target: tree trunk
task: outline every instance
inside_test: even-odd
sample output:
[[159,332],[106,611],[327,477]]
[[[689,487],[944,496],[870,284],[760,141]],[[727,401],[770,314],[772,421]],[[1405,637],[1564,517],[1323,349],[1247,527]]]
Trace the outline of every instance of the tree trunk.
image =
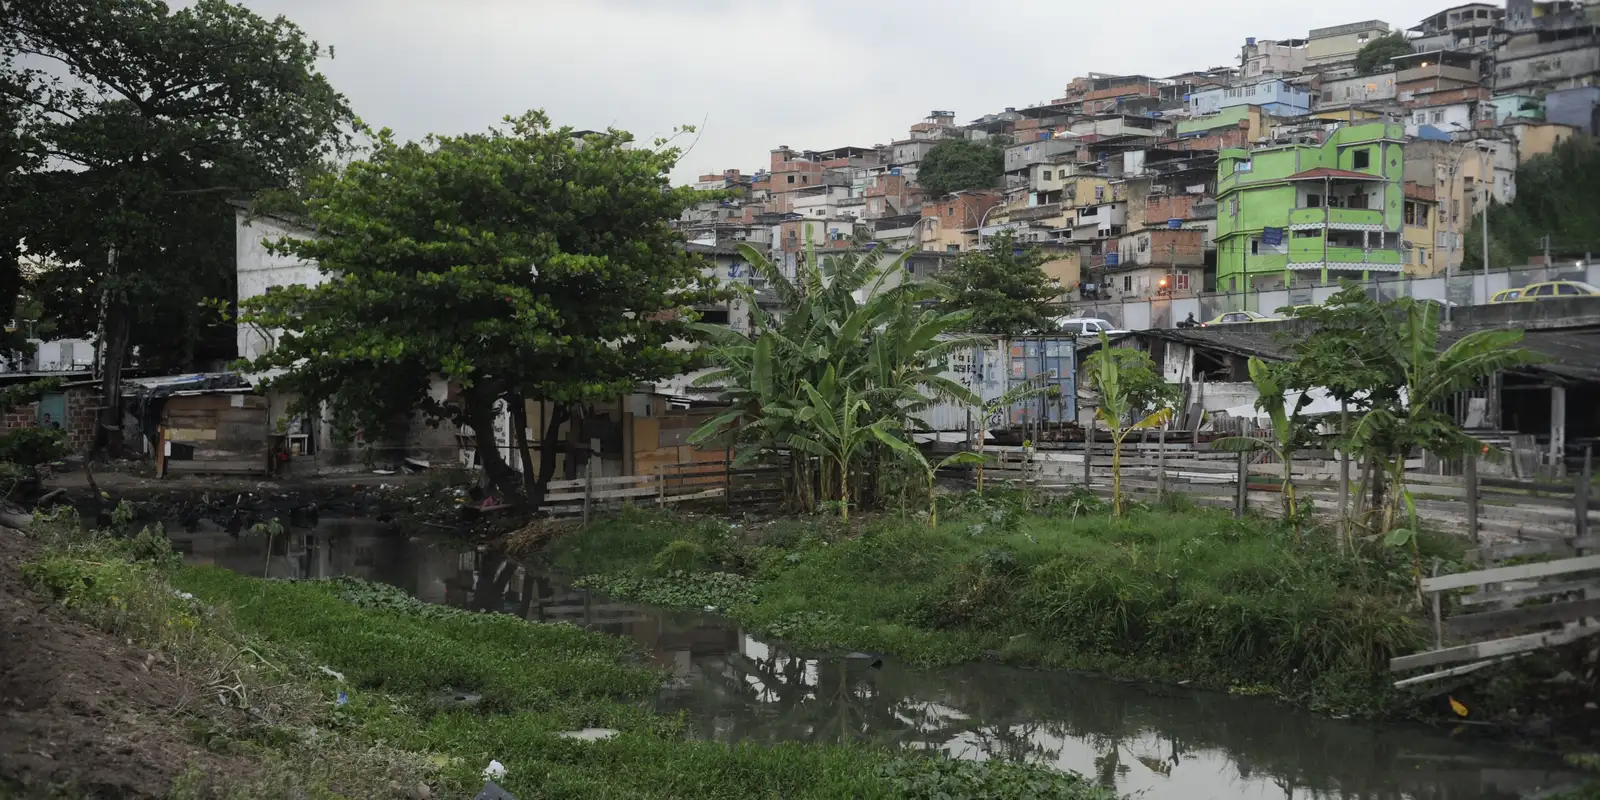
[[534,482],[534,472],[531,454],[526,436],[527,424],[526,402],[519,393],[509,393],[504,400],[508,405],[512,426],[512,439],[520,460],[524,486],[530,488]]
[[527,502],[522,490],[520,478],[501,456],[494,434],[494,394],[483,395],[477,392],[464,392],[462,396],[463,414],[467,422],[473,429],[478,458],[493,491],[508,503],[521,506]]
[[132,309],[123,302],[118,300],[108,303],[104,324],[104,340],[96,343],[101,349],[101,406],[93,442],[88,458],[92,461],[104,454],[119,458],[123,449],[121,395],[121,375],[130,336]]
[[555,475],[557,453],[555,442],[561,425],[571,418],[570,408],[565,405],[555,405],[540,439],[540,462],[537,480],[528,489],[530,506],[535,509],[541,506],[547,493],[547,487]]
[[582,415],[581,413],[572,414],[566,441],[566,456],[564,466],[564,480],[577,480],[579,466],[577,454],[580,448],[580,443]]

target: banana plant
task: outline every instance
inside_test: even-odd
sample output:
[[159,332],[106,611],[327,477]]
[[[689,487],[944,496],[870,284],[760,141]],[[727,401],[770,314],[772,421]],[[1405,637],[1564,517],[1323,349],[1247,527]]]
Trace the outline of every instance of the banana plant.
[[[1445,400],[1499,372],[1535,361],[1537,357],[1519,347],[1524,333],[1513,330],[1483,330],[1465,334],[1442,352],[1438,350],[1438,311],[1434,305],[1403,298],[1395,302],[1400,317],[1393,340],[1385,343],[1384,356],[1389,368],[1403,375],[1403,394],[1395,401],[1372,408],[1357,423],[1350,436],[1353,451],[1376,457],[1383,465],[1390,488],[1381,512],[1381,529],[1389,546],[1410,546],[1414,577],[1420,592],[1421,562],[1417,541],[1418,524],[1414,500],[1405,481],[1405,458],[1418,449],[1446,459],[1485,452],[1487,445],[1463,431],[1452,416],[1442,409]],[[1403,510],[1406,520],[1404,526],[1397,525],[1397,517]]]
[[1232,452],[1270,452],[1283,466],[1283,479],[1281,484],[1284,518],[1290,521],[1297,540],[1301,539],[1301,526],[1297,510],[1295,487],[1292,477],[1292,462],[1294,454],[1307,430],[1301,413],[1310,400],[1309,392],[1302,392],[1291,410],[1286,399],[1286,389],[1275,370],[1257,358],[1251,357],[1248,363],[1249,374],[1258,392],[1255,407],[1267,414],[1272,426],[1273,439],[1269,440],[1245,436],[1224,437],[1211,442],[1214,449]]
[[[1095,415],[1110,430],[1112,441],[1112,503],[1114,516],[1122,516],[1124,507],[1121,485],[1121,450],[1127,435],[1135,431],[1160,427],[1170,419],[1172,411],[1170,405],[1174,392],[1160,378],[1147,354],[1123,348],[1111,348],[1106,333],[1100,333],[1101,348],[1087,359],[1085,373],[1101,399]],[[1128,364],[1122,363],[1125,356]]]
[[976,490],[981,497],[984,490],[984,477],[983,466],[988,462],[985,455],[988,421],[997,414],[1027,400],[1047,395],[1060,389],[1056,386],[1042,381],[1036,383],[1031,381],[1011,387],[1004,393],[982,405],[982,414],[979,424],[977,448],[977,463]]

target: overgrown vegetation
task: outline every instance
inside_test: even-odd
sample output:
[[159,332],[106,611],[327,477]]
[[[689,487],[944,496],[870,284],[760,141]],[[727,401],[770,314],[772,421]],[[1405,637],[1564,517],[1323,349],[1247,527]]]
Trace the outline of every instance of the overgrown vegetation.
[[[1591,137],[1578,135],[1557,144],[1551,153],[1534,156],[1517,168],[1515,200],[1508,204],[1494,204],[1489,207],[1490,265],[1496,269],[1526,264],[1535,256],[1544,254],[1544,237],[1549,236],[1552,257],[1600,252],[1600,145]],[[1484,216],[1476,214],[1463,236],[1465,269],[1477,270],[1482,262],[1482,227]]]
[[[643,706],[665,675],[641,663],[626,641],[566,625],[529,623],[512,616],[459,611],[426,605],[394,589],[351,580],[316,582],[265,581],[213,568],[182,568],[158,530],[133,535],[77,534],[54,527],[44,556],[27,570],[36,584],[88,620],[183,660],[184,667],[215,674],[220,696],[251,722],[212,736],[218,746],[238,747],[275,764],[286,789],[237,786],[247,796],[289,796],[279,793],[365,797],[391,796],[395,779],[430,781],[440,796],[468,796],[482,784],[481,772],[492,759],[506,766],[500,783],[521,798],[838,798],[1058,798],[1062,800],[1112,800],[1112,794],[1065,774],[1019,765],[969,762],[861,747],[734,745],[687,740],[681,719],[647,712]],[[558,734],[590,727],[612,728],[617,734],[601,741],[580,741]],[[650,570],[697,566],[712,563],[673,555]]]
[[[1121,677],[1181,681],[1251,693],[1267,692],[1319,709],[1376,713],[1394,698],[1387,684],[1387,659],[1421,645],[1426,635],[1407,615],[1409,576],[1404,560],[1372,543],[1361,560],[1340,554],[1328,536],[1296,543],[1288,526],[1205,511],[1132,508],[1126,518],[1109,517],[1106,503],[1088,494],[1046,500],[993,491],[983,495],[946,495],[939,525],[932,531],[915,519],[879,517],[852,535],[824,519],[775,521],[747,539],[715,519],[686,519],[636,511],[554,541],[549,555],[558,567],[585,576],[585,584],[609,594],[688,607],[716,606],[746,625],[806,647],[879,651],[931,666],[987,657],[1029,665],[1080,668]],[[658,554],[684,548],[698,553],[698,571],[663,571]],[[1426,537],[1420,547],[1453,558],[1446,544]],[[737,574],[737,594],[710,590],[734,582]]]

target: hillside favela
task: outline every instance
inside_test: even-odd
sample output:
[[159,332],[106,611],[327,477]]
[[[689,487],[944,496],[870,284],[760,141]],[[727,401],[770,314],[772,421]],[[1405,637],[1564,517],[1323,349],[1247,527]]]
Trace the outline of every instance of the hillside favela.
[[1600,0],[1174,3],[634,0],[0,0],[0,701],[0,798],[107,798],[1187,800],[1600,800]]

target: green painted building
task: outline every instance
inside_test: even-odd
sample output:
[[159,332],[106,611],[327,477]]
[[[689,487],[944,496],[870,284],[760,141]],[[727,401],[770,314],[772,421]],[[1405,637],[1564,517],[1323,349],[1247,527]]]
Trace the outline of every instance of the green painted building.
[[1403,125],[1377,122],[1345,125],[1327,134],[1321,144],[1305,143],[1222,149],[1219,154],[1217,252],[1217,290],[1238,291],[1331,282],[1341,278],[1366,279],[1376,273],[1400,273],[1403,260]]

